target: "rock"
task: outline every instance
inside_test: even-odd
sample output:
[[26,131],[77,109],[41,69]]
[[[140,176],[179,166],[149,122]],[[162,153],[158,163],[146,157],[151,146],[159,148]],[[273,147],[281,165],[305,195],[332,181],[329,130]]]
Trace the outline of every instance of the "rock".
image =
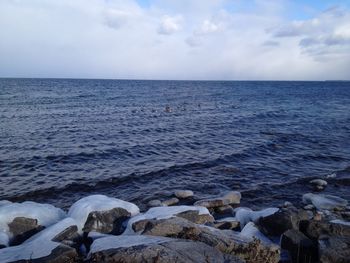
[[327,181],[320,179],[315,179],[313,180],[312,180],[309,182],[316,190],[320,191],[324,190],[324,189],[327,185]]
[[88,262],[99,262],[110,263],[118,262],[122,263],[153,262],[161,262],[168,263],[175,262],[179,263],[214,262],[223,262],[242,263],[241,260],[231,255],[227,255],[203,243],[184,240],[173,239],[161,237],[141,236],[134,235],[132,236],[114,236],[98,239],[92,244]]
[[161,204],[164,206],[171,206],[175,205],[179,203],[179,199],[177,198],[172,198],[168,199],[162,202]]
[[321,221],[311,220],[309,221],[303,221],[303,222],[300,227],[300,230],[306,235],[310,238],[316,240],[321,236],[324,235],[329,235],[333,236],[337,235],[339,236],[350,237],[350,223],[340,220],[333,220],[329,222],[325,221]]
[[240,208],[235,209],[235,216],[240,222],[241,227],[244,227],[247,223],[252,222],[257,223],[260,218],[269,216],[275,213],[280,210],[277,208],[269,208],[258,211],[252,211],[251,209],[242,207],[238,207]]
[[68,215],[77,221],[79,231],[87,232],[91,232],[91,231],[103,233],[119,234],[124,231],[124,227],[123,223],[130,217],[139,214],[139,208],[133,204],[122,200],[101,195],[93,195],[81,199],[74,203],[69,210]]
[[240,202],[241,196],[240,192],[235,191],[231,191],[221,197],[206,199],[200,200],[194,203],[195,206],[203,206],[207,208],[220,207],[231,204],[239,204]]
[[189,239],[189,240],[202,242],[217,249],[223,253],[237,256],[248,263],[271,262],[278,262],[279,258],[279,247],[275,245],[265,245],[260,240],[243,237],[236,233],[230,230],[219,230],[211,227],[195,224],[185,219],[175,217],[170,219],[148,220],[141,234],[144,235],[160,236],[184,239]]
[[235,230],[239,228],[240,227],[240,223],[236,218],[232,217],[227,217],[229,218],[225,218],[217,220],[213,223],[213,226],[216,228],[224,230]]
[[290,229],[283,234],[281,238],[281,248],[288,250],[291,256],[293,262],[307,263],[312,262],[317,262],[318,256],[317,245],[302,233],[299,231],[294,229]]
[[284,201],[283,207],[285,207],[285,208],[293,206],[293,204],[291,202],[287,201],[285,203]]
[[349,263],[350,261],[350,238],[348,237],[332,236],[324,236],[320,238],[319,243],[319,250],[320,262],[323,263]]
[[12,237],[10,241],[10,246],[18,245],[20,244],[30,237],[44,229],[44,227],[39,225],[38,224],[38,220],[36,219],[21,217],[16,217],[12,222],[8,224],[9,230],[11,233]]
[[[41,263],[46,262],[58,263],[63,262],[72,263],[77,261],[78,255],[75,249],[62,243],[53,241],[55,239],[61,239],[64,237],[72,236],[71,234],[67,235],[67,233],[71,231],[74,226],[76,231],[78,229],[74,220],[70,218],[67,218],[49,227],[33,236],[20,245],[1,249],[0,254],[0,263],[12,262],[16,262],[20,263],[27,262]],[[66,229],[71,229],[70,231]]]
[[0,249],[9,246],[9,238],[7,234],[5,232],[1,231],[0,232]]
[[303,195],[303,202],[307,204],[310,203],[315,206],[318,210],[324,210],[322,209],[328,210],[341,209],[345,209],[348,203],[347,200],[341,198],[336,196],[330,195],[316,194],[308,193]]
[[317,221],[321,221],[322,219],[322,214],[320,213],[316,213],[313,218],[313,220]]
[[166,219],[174,217],[179,217],[184,218],[190,221],[195,223],[202,224],[215,221],[209,212],[207,208],[202,207],[186,206],[171,206],[169,207],[157,207],[149,209],[147,212],[134,217],[129,220],[125,234],[131,234],[137,232],[143,231],[146,223],[150,220],[155,219]]
[[162,206],[162,202],[159,200],[150,200],[147,204],[148,207],[157,207]]
[[233,207],[229,205],[224,205],[226,206],[222,206],[220,207],[214,208],[214,216],[217,218],[230,217],[234,215],[235,213]]
[[303,207],[305,208],[303,209],[308,210],[313,210],[316,208],[312,205],[310,204]]
[[246,224],[240,233],[241,236],[249,238],[254,238],[258,239],[262,242],[267,245],[273,245],[272,241],[262,234],[253,222],[248,222],[250,223]]
[[176,190],[178,191],[174,191],[176,192],[174,193],[177,198],[181,199],[185,199],[193,196],[194,195],[193,191],[189,190]]
[[308,220],[309,216],[305,210],[299,210],[294,207],[290,207],[285,209],[281,209],[275,213],[264,217],[260,218],[257,223],[260,229],[265,235],[274,236],[279,236],[289,229],[299,229],[299,222],[303,220]]

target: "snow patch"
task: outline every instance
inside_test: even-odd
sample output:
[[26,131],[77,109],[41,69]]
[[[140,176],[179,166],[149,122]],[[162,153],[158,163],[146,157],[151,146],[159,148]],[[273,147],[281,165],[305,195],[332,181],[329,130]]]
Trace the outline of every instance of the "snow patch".
[[330,195],[317,194],[307,193],[308,194],[304,194],[302,198],[303,202],[307,204],[309,203],[313,204],[318,210],[326,209],[324,210],[333,210],[334,208],[347,206],[348,203],[347,200],[341,198],[336,196]]
[[28,201],[21,203],[13,203],[4,201],[7,202],[0,206],[0,231],[8,235],[8,237],[11,237],[11,233],[9,233],[9,229],[8,224],[12,222],[16,217],[22,217],[34,219],[38,220],[39,225],[47,227],[57,222],[66,217],[66,215],[64,211],[49,204],[42,204]]
[[240,226],[243,227],[247,224],[247,223],[252,222],[256,223],[259,219],[260,218],[269,216],[275,213],[280,210],[277,208],[269,208],[259,211],[252,211],[251,209],[247,208],[240,207],[240,208],[235,209],[236,214],[235,215],[236,219],[240,222]]
[[0,245],[9,246],[9,238],[8,234],[2,231],[0,231]]
[[104,195],[92,195],[81,199],[74,203],[69,210],[68,215],[76,220],[78,224],[79,231],[81,231],[84,226],[88,216],[90,212],[99,211],[107,211],[116,208],[122,208],[126,210],[133,216],[139,214],[139,208],[134,204],[119,199],[108,197]]
[[52,251],[61,244],[59,243],[51,241],[54,237],[72,225],[76,225],[76,221],[71,218],[67,218],[53,225],[33,236],[20,245],[6,248],[0,250],[0,262],[4,263],[22,260],[27,260],[40,258],[44,257],[49,256]]
[[240,236],[250,238],[256,238],[260,240],[264,243],[266,244],[270,244],[273,242],[265,236],[265,235],[260,232],[253,222],[248,222],[250,223],[247,223],[240,233]]
[[345,221],[337,219],[336,220],[332,220],[329,222],[336,224],[340,224],[348,226],[350,226],[350,222]]
[[111,236],[102,238],[95,240],[91,246],[91,249],[89,255],[96,252],[116,248],[124,248],[136,246],[141,245],[158,244],[170,241],[175,239],[163,237],[148,236],[138,235],[124,235],[120,236]]
[[2,206],[7,205],[13,203],[7,200],[1,200],[0,202],[0,206]]
[[129,234],[134,233],[133,229],[132,228],[133,223],[143,220],[149,220],[154,219],[158,220],[163,219],[168,219],[173,217],[180,213],[188,211],[198,211],[199,216],[200,215],[204,215],[206,214],[210,215],[210,213],[207,208],[199,206],[172,206],[168,207],[155,207],[150,209],[146,212],[143,214],[141,214],[132,218],[128,221],[127,227],[124,233],[125,234]]

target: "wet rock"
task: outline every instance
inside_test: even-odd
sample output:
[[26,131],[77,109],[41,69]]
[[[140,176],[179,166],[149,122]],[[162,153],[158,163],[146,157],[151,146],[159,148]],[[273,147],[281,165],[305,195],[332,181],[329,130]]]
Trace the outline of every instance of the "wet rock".
[[303,209],[308,210],[313,210],[316,208],[312,205],[310,204],[303,207],[305,208]]
[[320,179],[313,179],[315,180],[311,180],[309,183],[316,189],[314,190],[320,191],[324,190],[324,189],[327,185],[327,181]]
[[265,245],[260,240],[243,237],[236,233],[230,230],[225,231],[201,225],[195,224],[185,219],[175,217],[175,218],[156,220],[150,220],[145,224],[145,228],[141,233],[144,235],[160,236],[185,239],[202,242],[221,251],[221,252],[237,256],[248,263],[253,262],[257,263],[260,262],[278,262],[279,258],[279,247],[275,245]]
[[286,231],[290,229],[299,229],[299,222],[303,220],[309,220],[309,215],[305,211],[296,209],[295,207],[289,207],[291,208],[281,209],[275,213],[265,217],[261,217],[257,223],[260,229],[265,235],[274,236],[278,236],[282,234]]
[[139,213],[139,208],[133,204],[122,200],[101,195],[92,195],[79,200],[73,204],[68,213],[69,216],[75,219],[78,224],[78,230],[87,233],[93,231],[103,233],[119,234],[124,231],[124,227],[123,223],[130,217]]
[[225,218],[217,220],[213,223],[213,226],[216,228],[224,230],[236,230],[240,228],[240,223],[236,218],[232,217],[227,217],[229,218]]
[[285,208],[293,206],[293,204],[291,202],[287,201],[285,203],[284,201],[283,207],[285,207]]
[[96,240],[92,245],[88,262],[102,262],[107,263],[118,262],[122,263],[153,262],[162,262],[167,263],[176,262],[180,263],[211,262],[223,262],[242,263],[242,261],[234,256],[225,254],[212,247],[200,242],[196,242],[185,240],[172,239],[163,237],[135,236],[114,236]]
[[194,195],[193,191],[189,190],[176,190],[178,191],[174,191],[176,192],[174,193],[177,198],[180,199],[185,199],[193,196]]
[[148,207],[157,207],[162,206],[162,202],[159,200],[150,200],[147,204]]
[[125,227],[124,228],[123,223],[132,215],[128,211],[122,208],[114,208],[107,211],[96,211],[90,212],[85,223],[83,228],[83,232],[89,232],[93,231],[103,233],[116,234],[120,234],[124,231]]
[[332,236],[322,236],[319,241],[319,248],[320,262],[323,263],[346,263],[350,262],[350,238],[348,237]]
[[175,205],[179,203],[179,199],[177,198],[172,198],[168,199],[162,202],[162,205],[165,206],[171,206]]
[[320,236],[325,235],[350,237],[350,223],[340,220],[334,220],[329,222],[327,221],[323,221],[312,220],[308,221],[305,221],[301,224],[300,229],[303,233],[312,239],[317,240]]
[[10,231],[12,237],[10,241],[10,245],[12,246],[21,244],[23,242],[27,239],[40,231],[44,229],[44,227],[39,225],[37,219],[28,218],[22,217],[16,217],[12,222],[8,224],[9,229],[9,233]]
[[149,220],[157,219],[166,219],[176,217],[184,218],[194,223],[203,224],[214,221],[214,219],[207,209],[203,207],[183,206],[172,206],[168,207],[157,207],[149,209],[147,212],[134,217],[129,220],[125,233],[129,233],[129,234],[142,231],[144,230],[145,226]]
[[299,231],[294,229],[290,229],[283,234],[281,238],[281,248],[289,251],[291,257],[293,262],[304,263],[317,262],[318,256],[317,245],[302,233]]
[[341,198],[336,196],[330,195],[317,194],[307,193],[308,194],[304,194],[302,199],[304,203],[313,205],[319,210],[324,210],[322,209],[329,210],[335,210],[333,209],[341,210],[345,209],[348,203],[347,200]]
[[223,206],[215,208],[210,208],[213,210],[213,214],[215,218],[220,219],[226,217],[232,217],[235,213],[233,207],[229,205],[224,205],[226,206]]
[[239,204],[240,202],[241,196],[240,192],[234,191],[233,191],[226,193],[224,196],[215,198],[205,199],[197,201],[194,205],[199,206],[203,206],[207,208],[220,207],[231,204]]

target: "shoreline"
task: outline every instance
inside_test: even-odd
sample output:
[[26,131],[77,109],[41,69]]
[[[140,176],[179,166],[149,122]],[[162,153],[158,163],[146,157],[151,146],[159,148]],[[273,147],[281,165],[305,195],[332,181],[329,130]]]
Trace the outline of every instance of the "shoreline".
[[[101,195],[90,195],[79,200],[72,205],[67,212],[51,205],[32,202],[15,203],[0,200],[0,262],[7,262],[161,262],[199,262],[272,262],[346,262],[350,254],[350,207],[347,200],[332,195],[305,193],[299,204],[285,202],[276,207],[270,207],[257,211],[241,206],[241,192],[231,191],[213,198],[197,200],[192,190],[178,190],[173,192],[173,196],[165,200],[149,200],[147,210],[140,212],[140,208],[134,204],[118,199]],[[327,186],[327,182],[321,179],[316,179],[309,182],[320,192]]]

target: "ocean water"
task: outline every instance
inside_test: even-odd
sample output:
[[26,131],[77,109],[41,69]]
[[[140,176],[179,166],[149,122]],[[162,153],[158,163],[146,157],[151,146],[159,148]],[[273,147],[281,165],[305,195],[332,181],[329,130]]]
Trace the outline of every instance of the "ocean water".
[[350,82],[235,82],[96,80],[43,79],[0,79],[0,198],[17,201],[30,200],[52,203],[65,208],[78,199],[89,194],[100,193],[131,201],[141,205],[153,198],[165,198],[175,189],[192,189],[198,198],[212,197],[228,190],[238,190],[242,192],[244,206],[261,207],[279,204],[286,200],[299,203],[303,193],[312,191],[307,182],[312,178],[328,178],[329,184],[325,193],[338,195],[350,201]]

